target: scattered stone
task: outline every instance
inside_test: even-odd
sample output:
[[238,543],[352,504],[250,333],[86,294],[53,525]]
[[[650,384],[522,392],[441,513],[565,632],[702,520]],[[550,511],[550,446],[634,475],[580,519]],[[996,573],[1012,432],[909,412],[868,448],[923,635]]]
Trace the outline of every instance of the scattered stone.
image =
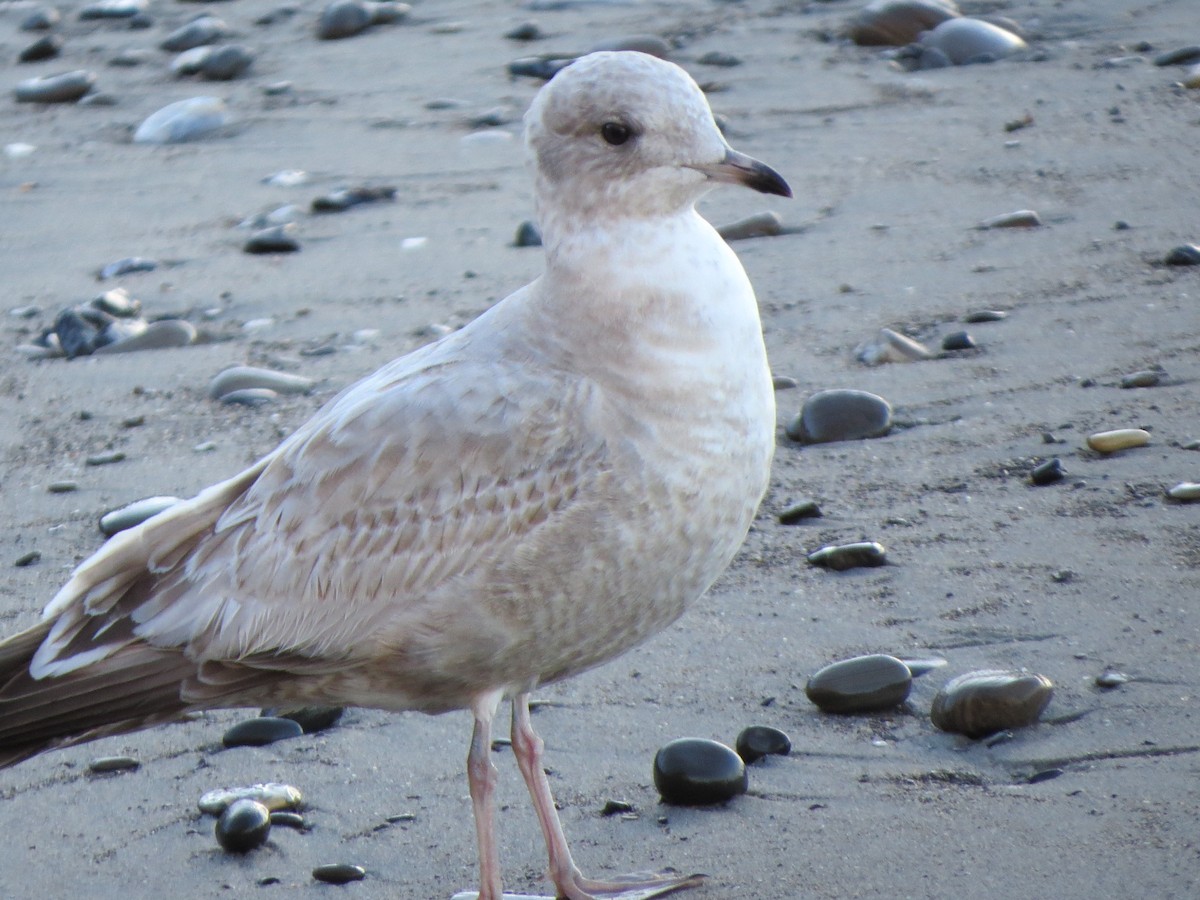
[[742,65],[742,59],[732,54],[714,50],[705,53],[696,60],[698,64],[716,67],[730,68]]
[[63,44],[62,38],[53,34],[46,34],[21,50],[18,56],[18,62],[34,62],[54,58],[60,54]]
[[250,799],[262,804],[270,811],[297,810],[303,806],[303,796],[297,788],[283,783],[261,783],[246,787],[208,791],[199,798],[198,807],[202,813],[218,816],[235,801],[243,799]]
[[229,35],[231,29],[223,20],[211,15],[204,15],[187,23],[169,34],[159,45],[162,50],[177,53],[217,42]]
[[307,830],[307,825],[305,819],[301,814],[293,812],[282,811],[280,812],[271,812],[269,816],[270,822],[272,826],[279,826],[286,827],[301,831]]
[[269,745],[278,741],[298,737],[304,733],[300,724],[290,719],[271,717],[258,717],[241,722],[227,730],[222,737],[222,743],[227,748],[246,746],[256,747]]
[[1191,266],[1200,265],[1200,246],[1192,244],[1186,244],[1175,247],[1169,251],[1164,260],[1166,264],[1176,266]]
[[1043,675],[1004,671],[985,670],[967,673],[951,680],[937,694],[932,702],[931,719],[934,725],[943,731],[962,734],[975,740],[1004,730],[1023,727],[1036,723],[1054,693],[1052,682]]
[[61,14],[53,7],[39,8],[25,18],[19,26],[21,31],[40,31],[49,30],[57,26],[61,21]]
[[295,225],[291,223],[287,223],[262,229],[251,234],[243,246],[244,252],[252,254],[266,254],[295,252],[300,250],[300,243],[294,235]]
[[318,866],[312,870],[312,875],[315,880],[326,883],[340,885],[365,879],[366,871],[362,866],[343,863],[336,864],[327,864]]
[[195,73],[204,79],[212,81],[227,81],[235,79],[249,70],[254,60],[254,53],[248,48],[237,43],[215,47],[208,46],[195,49],[202,52]]
[[577,58],[573,55],[550,55],[544,56],[524,57],[510,62],[507,67],[509,74],[515,77],[531,77],[549,81],[560,70],[573,62]]
[[789,754],[792,746],[789,736],[781,730],[770,726],[754,725],[741,730],[736,740],[736,752],[747,766],[768,755],[778,755],[785,756]]
[[947,19],[920,37],[919,42],[922,48],[939,52],[953,65],[966,65],[999,60],[1029,48],[1026,42],[1016,35],[1001,27],[980,19],[965,17]]
[[542,239],[540,231],[532,221],[527,220],[520,223],[516,232],[514,239],[513,246],[520,248],[523,247],[535,247],[542,246]]
[[[153,271],[157,268],[158,264],[157,260],[133,256],[124,258],[105,265],[99,270],[98,277],[102,280],[118,277],[128,274]],[[104,306],[99,306],[112,315],[131,315],[128,313],[115,311]],[[95,306],[96,301],[92,301]],[[136,311],[132,315],[137,315]]]
[[89,762],[88,767],[89,772],[99,774],[137,770],[140,766],[140,762],[135,758],[128,756],[108,756],[94,759]]
[[334,726],[339,721],[343,714],[344,708],[340,706],[308,706],[283,710],[272,708],[263,709],[259,715],[266,717],[282,718],[296,722],[301,728],[304,734],[312,734],[326,730]]
[[239,405],[251,407],[258,407],[272,402],[280,396],[276,391],[266,388],[245,388],[227,392],[219,399],[223,403],[229,405]]
[[364,203],[394,200],[397,188],[389,186],[374,187],[364,186],[350,188],[340,189],[314,199],[311,204],[311,210],[316,213],[329,212],[339,212]]
[[1030,479],[1033,485],[1043,486],[1055,483],[1063,479],[1066,473],[1060,458],[1056,457],[1038,464],[1031,472]]
[[967,324],[975,324],[1000,321],[1007,318],[1008,313],[998,310],[985,310],[969,311],[963,318],[963,322]]
[[317,38],[324,40],[336,40],[357,35],[372,25],[394,22],[403,19],[412,10],[408,4],[391,2],[370,2],[370,0],[335,0],[322,10],[316,29]]
[[860,567],[879,567],[887,564],[886,550],[880,543],[863,541],[842,545],[828,545],[806,556],[809,564],[839,571]]
[[116,19],[128,19],[143,14],[147,11],[149,0],[99,0],[83,7],[78,14],[79,20]]
[[886,400],[870,392],[848,389],[832,389],[818,392],[807,398],[800,412],[786,427],[787,436],[793,440],[808,444],[876,438],[886,435],[892,427],[892,408]]
[[1095,682],[1096,686],[1106,690],[1111,690],[1130,682],[1133,679],[1128,674],[1113,670],[1106,670],[1096,677]]
[[1192,45],[1163,52],[1154,58],[1154,65],[1161,67],[1176,65],[1188,65],[1200,61],[1200,46]]
[[19,102],[42,103],[68,103],[77,101],[91,90],[96,80],[95,74],[86,70],[76,70],[51,76],[40,76],[18,82],[14,90],[15,99]]
[[822,516],[822,512],[818,504],[811,500],[805,500],[789,506],[779,513],[778,520],[782,525],[793,525],[810,518],[818,518]]
[[240,799],[230,804],[220,816],[214,830],[217,841],[226,852],[245,853],[258,847],[265,843],[269,835],[271,826],[270,811],[262,804],[250,799]]
[[743,760],[734,750],[716,741],[697,738],[674,739],[656,752],[653,767],[654,784],[664,802],[679,805],[707,805],[725,802],[745,792],[748,787],[748,778]]
[[772,375],[772,386],[775,391],[788,390],[797,388],[799,384],[798,380],[794,377],[783,375]]
[[992,217],[981,222],[975,227],[979,230],[986,230],[1004,228],[1030,228],[1039,227],[1043,224],[1038,214],[1032,210],[1018,210],[1013,212]]
[[869,366],[875,366],[887,363],[898,363],[931,359],[934,355],[929,349],[919,342],[888,328],[882,328],[876,337],[863,342],[854,349],[855,359]]
[[1180,502],[1192,502],[1200,500],[1200,483],[1188,482],[1182,482],[1170,488],[1165,492],[1170,499]]
[[132,140],[137,143],[169,144],[186,142],[210,136],[229,124],[230,119],[225,102],[217,97],[199,96],[172,103],[154,113],[139,125]]
[[806,685],[805,692],[809,699],[824,712],[843,714],[879,711],[893,709],[905,701],[910,693],[913,677],[907,664],[896,658],[886,654],[874,654],[840,661],[826,666],[810,677]]
[[731,241],[778,235],[782,234],[784,230],[781,217],[775,212],[769,211],[755,214],[717,228],[718,233],[725,241]]
[[107,537],[136,526],[180,502],[180,498],[169,496],[154,496],[136,501],[102,515],[99,520],[99,530]]
[[78,483],[74,481],[66,480],[52,482],[47,485],[48,492],[55,494],[74,492],[78,490]]
[[316,383],[312,378],[261,368],[245,366],[235,366],[224,370],[211,380],[208,391],[210,398],[220,400],[230,393],[239,390],[258,388],[265,388],[279,394],[308,393]]
[[1121,378],[1120,384],[1121,388],[1127,389],[1152,387],[1159,384],[1164,373],[1158,370],[1142,370],[1126,375]]
[[1029,784],[1035,784],[1054,779],[1064,774],[1064,770],[1056,767],[1038,771],[1032,774],[1025,780]]
[[546,36],[536,21],[529,21],[520,24],[505,32],[503,36],[507,39],[520,42],[526,42],[543,39]]
[[960,15],[954,0],[875,0],[859,11],[846,27],[847,35],[854,43],[864,46],[902,46],[915,42],[922,33],[935,28],[943,22]]
[[126,454],[122,451],[108,451],[103,453],[93,454],[86,457],[85,462],[86,466],[100,466],[112,464],[126,460]]
[[607,799],[599,814],[605,817],[609,817],[618,814],[625,815],[634,813],[636,808],[631,802],[624,800]]
[[1140,429],[1119,429],[1095,433],[1088,436],[1086,440],[1089,448],[1095,451],[1103,453],[1111,453],[1148,444],[1151,436],[1147,431]]
[[31,550],[18,557],[14,562],[14,566],[21,568],[33,565],[40,561],[42,554],[37,550]]
[[977,344],[972,337],[967,331],[957,331],[943,337],[942,344],[942,350],[950,352],[968,350],[977,348]]

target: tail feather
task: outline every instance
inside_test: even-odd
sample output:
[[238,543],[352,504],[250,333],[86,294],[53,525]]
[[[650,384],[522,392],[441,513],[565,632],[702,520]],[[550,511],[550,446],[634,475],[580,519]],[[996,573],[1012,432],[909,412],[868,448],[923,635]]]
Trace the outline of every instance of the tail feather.
[[63,676],[34,680],[27,669],[34,653],[53,623],[47,621],[0,643],[0,768],[7,767],[42,752],[179,719],[194,708],[181,698],[181,687],[197,668],[178,648],[159,649],[145,644],[133,644],[99,662]]

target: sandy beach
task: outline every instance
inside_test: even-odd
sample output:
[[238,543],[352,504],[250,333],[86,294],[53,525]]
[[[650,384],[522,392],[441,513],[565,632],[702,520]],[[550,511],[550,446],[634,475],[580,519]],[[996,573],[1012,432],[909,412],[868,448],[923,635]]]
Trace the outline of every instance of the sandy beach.
[[[1171,501],[1164,489],[1200,476],[1200,267],[1164,264],[1171,248],[1200,242],[1196,177],[1200,90],[1180,86],[1186,66],[1154,64],[1159,53],[1200,43],[1196,11],[1190,0],[961,2],[962,12],[1006,16],[1024,29],[1031,53],[994,63],[905,72],[882,47],[859,47],[838,36],[863,2],[580,2],[525,4],[507,0],[415,0],[407,18],[331,42],[313,35],[322,2],[149,0],[150,27],[78,18],[84,0],[60,2],[60,55],[37,63],[15,61],[40,34],[19,28],[38,4],[1,1],[0,266],[5,285],[0,352],[0,624],[5,635],[32,624],[75,565],[101,545],[100,514],[148,495],[188,496],[258,459],[346,384],[477,315],[540,272],[540,250],[512,246],[518,225],[533,214],[519,121],[541,81],[508,73],[520,56],[581,52],[611,38],[657,34],[703,86],[732,143],[785,175],[795,200],[718,190],[701,207],[717,225],[771,209],[790,233],[734,243],[758,293],[773,372],[797,383],[777,392],[779,437],[771,489],[735,565],[675,627],[609,665],[537,694],[552,783],[578,863],[591,875],[667,867],[712,875],[695,898],[1187,898],[1200,891],[1200,504]],[[465,712],[435,718],[350,709],[335,729],[262,748],[221,749],[223,730],[251,714],[243,709],[44,755],[0,773],[0,821],[7,833],[2,898],[274,897],[445,898],[475,885],[476,857],[464,765],[471,725]],[[662,805],[650,777],[655,750],[677,736],[732,741],[752,723],[786,730],[794,749],[750,766],[750,792],[721,807]],[[142,302],[146,317],[183,316],[198,329],[197,343],[174,349],[32,361],[19,351],[66,309],[118,286]],[[977,669],[1030,670],[1056,685],[1042,722],[991,745],[936,730],[929,703],[948,678]],[[830,717],[805,698],[806,677],[829,662],[865,653],[944,658],[948,665],[916,680],[909,702],[891,713]],[[305,792],[308,832],[275,828],[267,846],[241,857],[223,853],[195,802],[207,789],[281,780]],[[783,433],[810,394],[831,387],[871,391],[892,403],[897,424],[885,438],[801,446]],[[221,83],[174,77],[161,40],[201,11],[220,17],[255,58],[247,74]],[[499,747],[502,857],[509,891],[545,891],[543,842],[509,749]],[[231,121],[208,139],[164,146],[132,142],[138,124],[167,103],[204,94],[223,99]],[[257,365],[315,378],[315,390],[251,408],[209,398],[209,380],[231,365]],[[945,334],[968,330],[976,349],[868,367],[853,352],[884,327],[939,349]],[[103,102],[18,104],[11,90],[22,78],[90,69]],[[293,204],[298,253],[249,255],[242,220]],[[891,565],[837,573],[808,565],[807,552],[849,541],[880,541]],[[395,198],[329,214],[306,213],[313,197],[354,185],[394,186]],[[1107,455],[1086,448],[1089,433],[1145,428],[1149,444]],[[327,861],[361,864],[368,877],[341,889],[313,882],[311,868]],[[119,753],[139,759],[136,772],[90,776],[88,761]],[[1039,227],[978,229],[980,221],[1023,209],[1037,212]],[[155,269],[99,280],[103,266],[129,256],[157,260]],[[1053,485],[1031,486],[1030,469],[1058,456],[1067,475]],[[809,498],[824,516],[783,526],[778,513]],[[1123,375],[1159,370],[1157,386],[1124,389]],[[524,43],[503,35],[532,20],[546,36]],[[608,799],[632,802],[635,815],[601,816]],[[1112,669],[1132,679],[1106,691],[1094,679]],[[1003,310],[1000,321],[964,324],[966,313]],[[711,53],[737,57],[737,66],[701,63]],[[110,450],[125,457],[105,466],[85,462]]]

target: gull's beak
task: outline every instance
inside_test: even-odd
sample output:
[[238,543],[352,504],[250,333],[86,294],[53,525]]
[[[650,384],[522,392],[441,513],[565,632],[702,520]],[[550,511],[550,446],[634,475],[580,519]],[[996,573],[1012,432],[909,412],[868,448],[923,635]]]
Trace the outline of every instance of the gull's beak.
[[774,170],[765,164],[747,155],[728,149],[723,159],[715,165],[693,167],[713,181],[743,185],[759,192],[792,198],[792,191],[784,179]]

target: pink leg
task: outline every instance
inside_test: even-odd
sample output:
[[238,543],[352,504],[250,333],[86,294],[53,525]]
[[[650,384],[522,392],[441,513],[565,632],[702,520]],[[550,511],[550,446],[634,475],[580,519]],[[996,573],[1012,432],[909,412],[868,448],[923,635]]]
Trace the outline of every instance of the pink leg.
[[498,773],[491,759],[491,724],[502,696],[499,691],[477,698],[472,707],[475,723],[468,756],[468,776],[476,828],[480,870],[480,883],[479,900],[502,900],[502,882],[494,814],[494,796]]
[[527,693],[512,700],[512,747],[519,767],[532,798],[549,853],[549,875],[560,897],[570,900],[596,900],[596,896],[640,898],[647,900],[684,888],[699,885],[704,876],[647,875],[623,876],[611,882],[601,882],[584,877],[573,861],[557,812],[542,762],[544,743],[531,726]]

